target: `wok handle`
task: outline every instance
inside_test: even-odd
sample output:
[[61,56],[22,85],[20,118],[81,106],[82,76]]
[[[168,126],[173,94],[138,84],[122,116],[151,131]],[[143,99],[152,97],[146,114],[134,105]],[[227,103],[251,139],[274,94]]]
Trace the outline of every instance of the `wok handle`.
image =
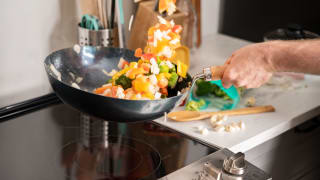
[[57,97],[55,93],[51,93],[46,95],[31,99],[18,103],[4,107],[0,108],[0,123],[3,122],[7,121],[25,114],[33,112],[52,105],[62,103],[62,101]]
[[211,79],[214,80],[221,80],[223,76],[224,70],[225,72],[226,66],[224,65],[222,66],[212,66],[210,67],[211,75],[212,76]]

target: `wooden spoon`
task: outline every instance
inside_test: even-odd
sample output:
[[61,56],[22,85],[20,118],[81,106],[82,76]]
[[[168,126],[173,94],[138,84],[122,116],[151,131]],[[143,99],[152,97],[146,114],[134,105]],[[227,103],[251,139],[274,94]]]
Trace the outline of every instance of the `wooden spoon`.
[[261,106],[245,108],[230,110],[214,112],[208,112],[188,111],[183,111],[171,112],[166,116],[168,117],[172,120],[176,121],[185,122],[189,121],[200,120],[208,118],[214,115],[226,115],[230,116],[237,115],[241,115],[254,114],[268,112],[275,112],[275,108],[273,106],[269,105],[267,106]]

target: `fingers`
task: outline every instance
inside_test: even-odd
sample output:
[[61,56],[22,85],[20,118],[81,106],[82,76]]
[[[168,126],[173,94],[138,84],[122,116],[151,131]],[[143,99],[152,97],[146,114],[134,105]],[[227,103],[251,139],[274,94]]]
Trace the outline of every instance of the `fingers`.
[[263,71],[251,71],[249,72],[238,70],[230,65],[228,65],[223,75],[222,79],[222,83],[223,87],[227,89],[231,87],[233,85],[236,87],[244,87],[248,89],[253,88],[257,88],[261,86],[265,83],[272,77],[272,73]]
[[235,83],[236,79],[237,78],[235,73],[230,72],[232,69],[228,66],[227,66],[224,72],[222,79],[221,79],[223,87],[227,89],[229,88]]
[[229,65],[230,64],[232,59],[234,56],[234,54],[232,54],[226,61],[224,65]]

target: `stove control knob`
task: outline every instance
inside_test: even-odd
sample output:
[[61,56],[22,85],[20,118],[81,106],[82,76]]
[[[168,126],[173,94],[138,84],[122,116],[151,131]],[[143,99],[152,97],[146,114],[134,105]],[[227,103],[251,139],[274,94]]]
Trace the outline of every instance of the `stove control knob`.
[[243,153],[239,152],[239,153],[233,155],[225,159],[223,163],[223,168],[226,172],[231,174],[232,175],[243,175],[245,172],[246,167],[245,160],[245,155]]

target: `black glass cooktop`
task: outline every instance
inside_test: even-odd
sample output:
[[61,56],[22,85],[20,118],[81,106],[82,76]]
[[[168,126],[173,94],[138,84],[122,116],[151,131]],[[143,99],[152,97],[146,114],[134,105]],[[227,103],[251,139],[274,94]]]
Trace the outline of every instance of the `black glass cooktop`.
[[134,124],[114,123],[103,123],[99,120],[93,119],[84,122],[89,122],[96,127],[105,126],[108,128],[97,130],[100,134],[91,130],[85,129],[79,113],[65,105],[57,105],[33,112],[0,124],[0,180],[75,180],[116,179],[158,179],[216,151],[217,149],[200,143],[179,133],[172,131],[151,122],[138,123]]

